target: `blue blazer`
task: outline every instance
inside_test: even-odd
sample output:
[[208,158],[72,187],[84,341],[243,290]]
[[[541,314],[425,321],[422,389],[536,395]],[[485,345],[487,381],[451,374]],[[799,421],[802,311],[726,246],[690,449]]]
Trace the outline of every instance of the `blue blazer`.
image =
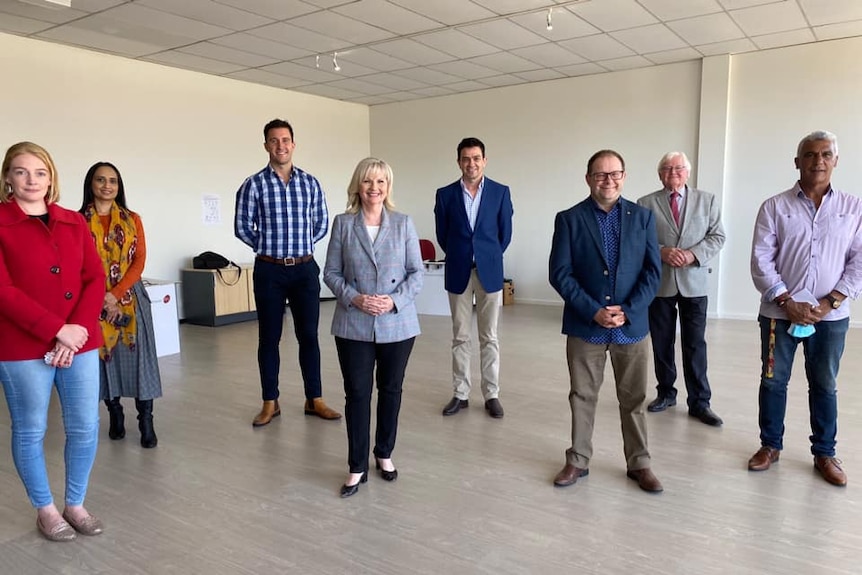
[[[323,275],[324,282],[337,298],[337,306],[333,318],[331,332],[333,336],[360,341],[390,343],[406,340],[419,334],[420,330],[414,299],[422,288],[424,268],[420,252],[418,235],[409,216],[384,209],[379,233],[373,245],[364,223],[362,214],[340,214],[334,218]],[[351,301],[359,294],[372,295],[390,295],[395,305],[393,310],[380,316],[372,316],[354,307]]]
[[557,214],[549,263],[549,281],[565,302],[562,326],[563,334],[584,338],[604,334],[606,329],[592,321],[599,308],[611,305],[621,305],[628,322],[620,328],[628,337],[644,337],[648,332],[648,306],[655,296],[660,283],[661,263],[654,217],[652,211],[621,198],[621,221],[619,259],[616,274],[615,290],[611,293],[611,285],[602,238],[593,210],[597,208],[591,197],[569,209]]
[[471,230],[463,198],[463,192],[460,180],[437,190],[434,211],[435,215],[437,243],[446,254],[445,263],[444,286],[448,292],[460,294],[466,290],[474,260],[481,285],[486,292],[493,293],[503,289],[503,253],[511,242],[513,208],[509,188],[485,177],[482,194],[474,230]]

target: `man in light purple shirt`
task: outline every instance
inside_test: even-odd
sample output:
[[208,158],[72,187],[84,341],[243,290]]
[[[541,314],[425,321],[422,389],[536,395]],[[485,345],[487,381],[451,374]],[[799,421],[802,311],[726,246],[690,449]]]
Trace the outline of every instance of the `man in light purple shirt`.
[[797,346],[802,342],[805,359],[805,370],[809,385],[810,437],[815,469],[832,485],[845,486],[848,479],[835,456],[837,426],[836,378],[849,324],[849,305],[843,301],[848,298],[856,299],[862,290],[862,199],[831,187],[831,175],[838,162],[838,148],[836,136],[826,131],[816,131],[803,138],[798,147],[795,162],[800,178],[793,188],[766,200],[761,207],[756,220],[751,254],[751,271],[754,285],[762,295],[759,315],[762,368],[759,396],[759,419],[761,447],[748,461],[750,471],[764,471],[778,461],[782,446],[788,382]]

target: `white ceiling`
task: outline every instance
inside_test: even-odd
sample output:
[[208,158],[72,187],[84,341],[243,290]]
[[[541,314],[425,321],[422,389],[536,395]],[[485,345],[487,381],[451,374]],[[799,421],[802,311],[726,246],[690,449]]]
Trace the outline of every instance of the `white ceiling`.
[[[71,0],[71,9],[43,0],[0,0],[0,31],[171,66],[358,103],[373,105],[701,58],[862,35],[862,0]],[[334,70],[333,56],[336,52],[340,71]],[[549,9],[553,30],[546,29]]]

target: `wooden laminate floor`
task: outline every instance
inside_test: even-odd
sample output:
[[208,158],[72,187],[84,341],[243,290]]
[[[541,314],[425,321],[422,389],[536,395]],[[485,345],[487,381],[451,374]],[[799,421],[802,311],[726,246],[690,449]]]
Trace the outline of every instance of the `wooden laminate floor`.
[[[857,487],[862,481],[862,385],[861,330],[851,330],[840,377],[839,457],[844,459],[850,486],[841,489],[826,484],[811,468],[806,384],[799,362],[791,384],[784,451],[780,463],[765,473],[748,473],[745,462],[757,447],[758,334],[755,321],[710,321],[709,332],[713,407],[725,420],[724,428],[712,429],[687,416],[683,403],[663,414],[647,414],[654,471],[666,486],[663,495],[647,495],[626,477],[613,385],[607,379],[598,408],[591,474],[570,488],[554,488],[550,480],[563,464],[571,426],[560,308],[519,304],[503,308],[500,327],[502,356],[501,399],[507,415],[500,421],[486,416],[477,384],[468,410],[444,419],[439,412],[450,397],[450,319],[425,315],[406,379],[397,448],[393,457],[401,475],[391,484],[373,474],[355,497],[341,500],[337,492],[347,473],[345,424],[304,416],[292,326],[288,315],[282,347],[281,417],[265,428],[253,429],[250,423],[260,405],[254,322],[214,328],[182,325],[182,354],[161,359],[165,396],[155,404],[155,425],[161,442],[154,451],[140,448],[132,401],[126,401],[128,435],[124,441],[109,441],[104,407],[99,450],[86,504],[106,525],[105,534],[63,545],[42,540],[9,454],[9,418],[4,404],[0,410],[0,574],[263,574],[284,573],[467,574],[576,573],[599,574],[857,574],[862,572],[862,497]],[[321,321],[324,397],[341,411],[343,396],[333,340],[328,334],[334,302],[323,302]],[[52,404],[46,451],[56,500],[62,501],[62,431],[57,403]]]

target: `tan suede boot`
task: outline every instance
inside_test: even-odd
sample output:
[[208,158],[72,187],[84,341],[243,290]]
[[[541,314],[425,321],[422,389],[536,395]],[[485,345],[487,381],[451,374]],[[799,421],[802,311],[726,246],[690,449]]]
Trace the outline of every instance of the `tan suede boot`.
[[310,401],[307,400],[305,404],[305,415],[316,415],[322,419],[331,420],[341,419],[342,415],[327,406],[322,398],[318,397]]

